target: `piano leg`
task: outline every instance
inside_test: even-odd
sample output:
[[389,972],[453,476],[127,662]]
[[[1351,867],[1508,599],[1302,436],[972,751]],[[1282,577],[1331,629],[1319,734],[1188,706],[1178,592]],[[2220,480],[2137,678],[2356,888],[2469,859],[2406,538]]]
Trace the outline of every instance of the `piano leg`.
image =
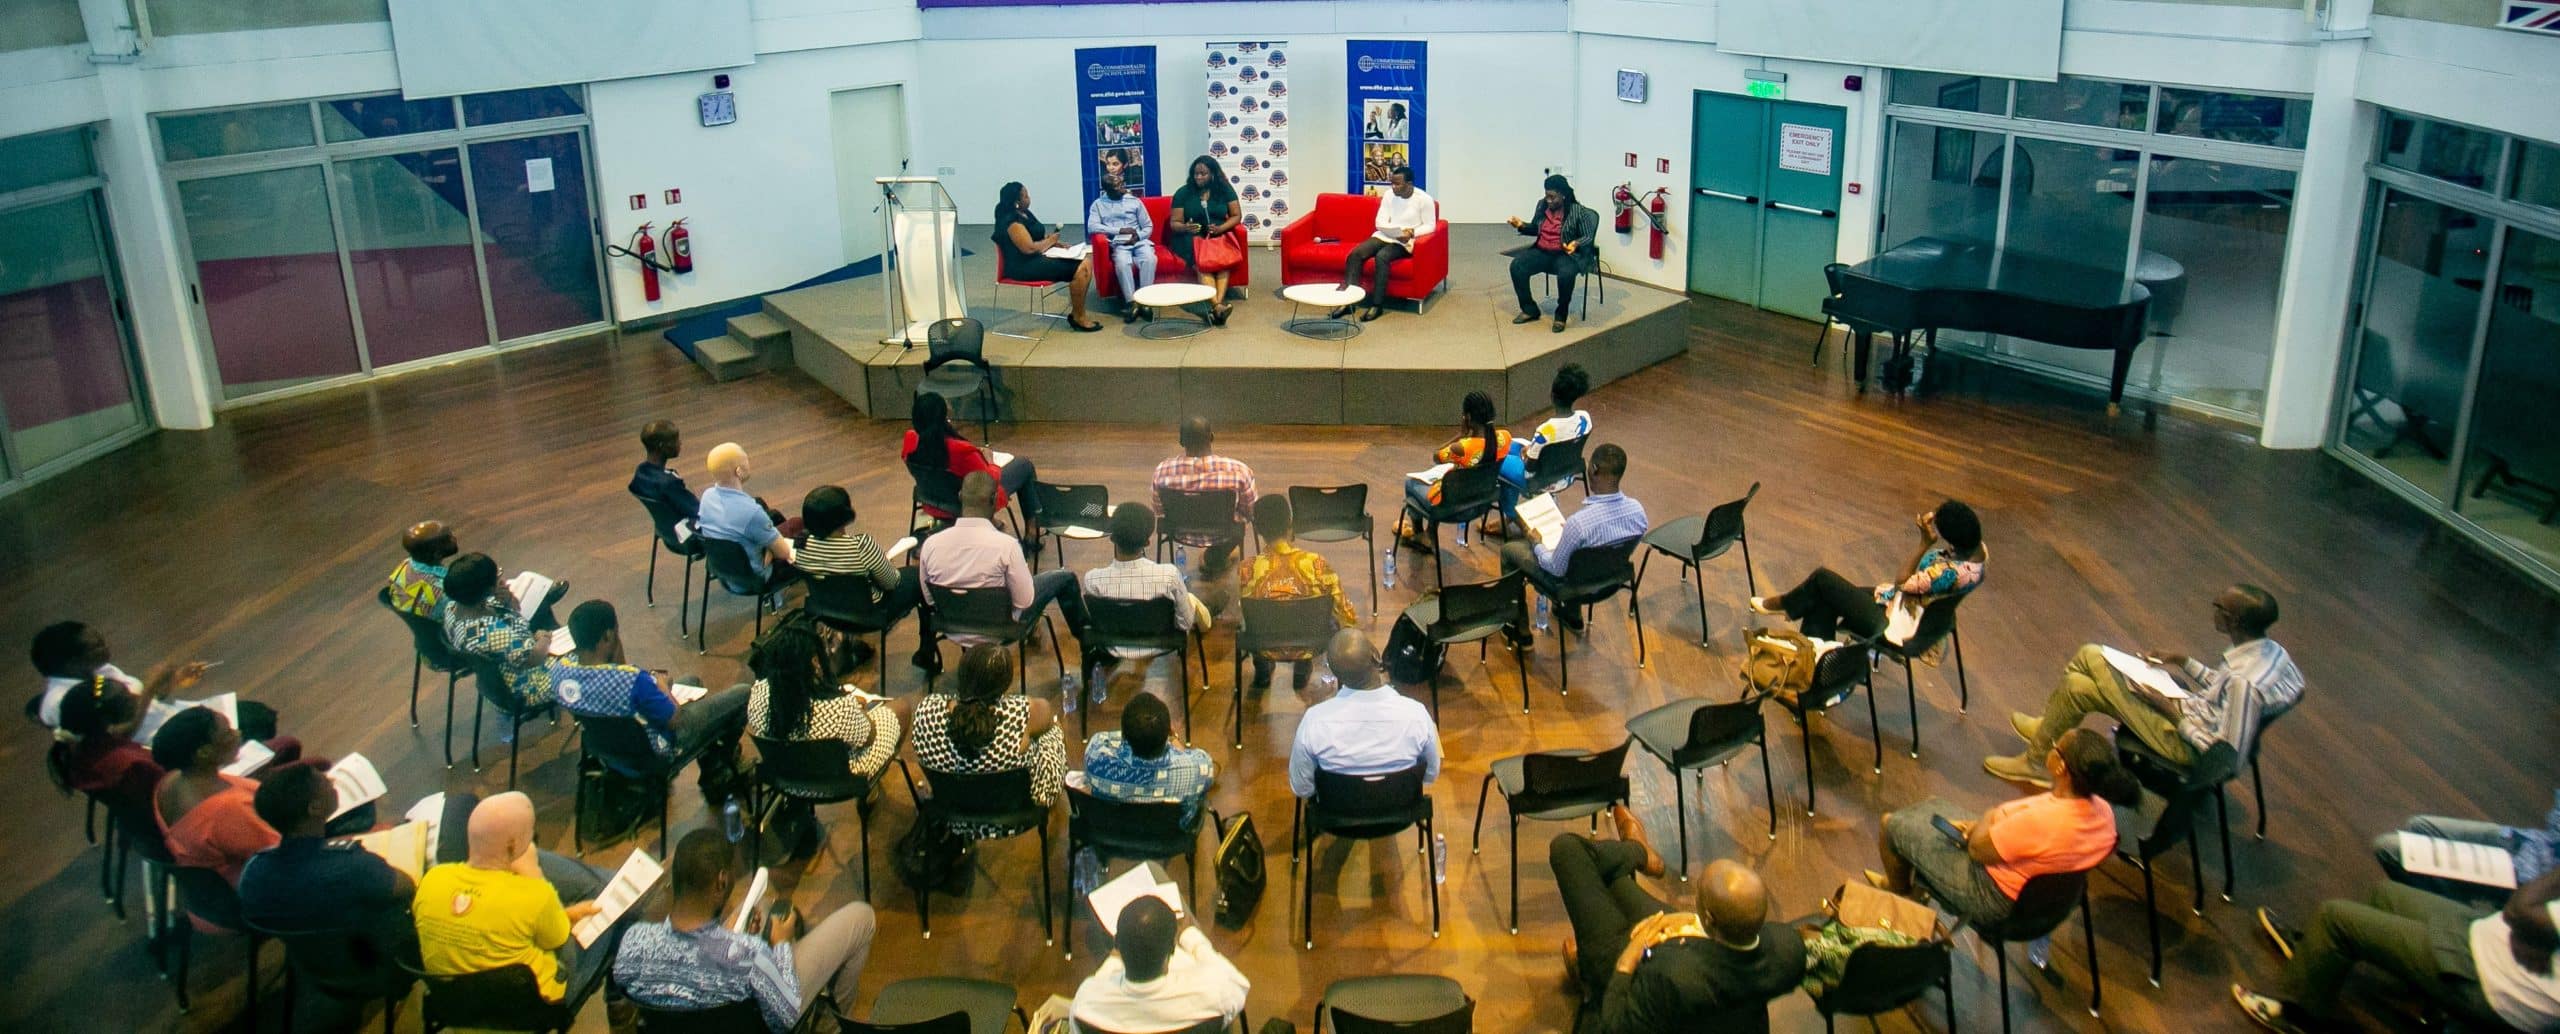
[[1866,392],[1869,366],[1873,343],[1873,334],[1865,330],[1855,330],[1853,335],[1855,340],[1854,353],[1853,374],[1858,392],[1862,394]]
[[2107,415],[2111,421],[2120,415],[2123,393],[2133,355],[2132,347],[2116,350],[2113,358]]

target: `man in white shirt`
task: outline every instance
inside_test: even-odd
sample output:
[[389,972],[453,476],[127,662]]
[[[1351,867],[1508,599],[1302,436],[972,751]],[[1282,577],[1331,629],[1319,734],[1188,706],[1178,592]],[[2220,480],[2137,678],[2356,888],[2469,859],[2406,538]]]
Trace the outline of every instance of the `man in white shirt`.
[[1425,786],[1435,781],[1441,767],[1441,750],[1433,717],[1422,703],[1402,695],[1389,681],[1374,646],[1362,630],[1344,629],[1328,645],[1327,662],[1342,685],[1336,696],[1307,708],[1296,731],[1287,771],[1292,791],[1301,798],[1313,797],[1317,770],[1355,776],[1397,772],[1422,764]]
[[1179,1030],[1217,1017],[1231,1022],[1244,1008],[1251,983],[1226,959],[1218,953],[1198,927],[1182,925],[1164,900],[1150,896],[1136,899],[1121,909],[1113,938],[1115,949],[1094,975],[1081,982],[1071,1006],[1072,1017],[1083,1026],[1117,1032],[1149,1032]]
[[[204,660],[151,668],[147,680],[133,677],[111,663],[108,644],[94,628],[77,621],[61,621],[45,627],[33,637],[29,658],[45,681],[40,694],[29,702],[30,717],[50,729],[60,729],[60,702],[69,691],[96,676],[107,676],[140,696],[147,708],[133,739],[147,746],[160,724],[170,716],[197,703],[172,699],[173,695],[196,686],[212,665]],[[242,699],[236,703],[237,722],[244,738],[263,741],[275,737],[275,713],[264,704]]]
[[2236,983],[2230,990],[2238,1006],[2261,1027],[2284,1034],[2295,1034],[2337,1017],[2347,984],[2360,963],[2389,974],[2388,993],[2404,998],[2412,994],[2467,1027],[2545,1034],[2560,1030],[2560,972],[2555,972],[2553,954],[2560,945],[2560,872],[2551,872],[2515,890],[2500,911],[2485,914],[2458,902],[2391,882],[2376,886],[2365,901],[2324,901],[2310,930],[2297,934],[2268,921],[2263,927],[2287,961],[2274,986],[2264,995]]
[[[1431,233],[1437,222],[1436,200],[1413,184],[1410,166],[1396,166],[1390,173],[1390,191],[1380,197],[1373,235],[1350,250],[1346,258],[1342,288],[1357,286],[1363,266],[1374,260],[1375,266],[1360,319],[1368,322],[1381,316],[1392,262],[1410,257],[1421,237]],[[1345,306],[1332,311],[1332,318],[1340,319],[1356,306]]]

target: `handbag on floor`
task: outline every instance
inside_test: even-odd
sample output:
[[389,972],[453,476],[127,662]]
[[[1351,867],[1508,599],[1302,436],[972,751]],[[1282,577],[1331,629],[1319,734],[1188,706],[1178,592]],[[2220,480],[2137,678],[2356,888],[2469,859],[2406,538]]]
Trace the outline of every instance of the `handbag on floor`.
[[1267,881],[1265,849],[1249,814],[1240,814],[1231,820],[1216,818],[1220,836],[1216,864],[1216,899],[1214,915],[1219,924],[1231,929],[1241,928],[1251,917],[1263,894]]

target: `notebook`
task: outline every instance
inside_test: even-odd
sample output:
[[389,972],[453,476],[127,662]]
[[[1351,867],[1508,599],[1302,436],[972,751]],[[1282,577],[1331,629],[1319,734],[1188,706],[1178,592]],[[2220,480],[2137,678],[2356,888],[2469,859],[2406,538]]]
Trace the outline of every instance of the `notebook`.
[[663,867],[644,850],[634,850],[603,891],[596,897],[597,912],[582,919],[573,927],[573,934],[581,947],[591,946],[655,885],[662,874]]

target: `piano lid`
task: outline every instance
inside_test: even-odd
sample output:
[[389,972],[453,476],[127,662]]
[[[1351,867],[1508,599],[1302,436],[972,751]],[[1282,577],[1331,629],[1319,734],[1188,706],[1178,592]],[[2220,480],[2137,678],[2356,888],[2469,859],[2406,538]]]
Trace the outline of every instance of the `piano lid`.
[[2150,289],[2119,272],[1993,246],[1980,240],[1918,237],[1850,268],[1849,274],[1913,291],[1973,291],[2010,295],[2087,309],[2115,307],[2150,298]]

